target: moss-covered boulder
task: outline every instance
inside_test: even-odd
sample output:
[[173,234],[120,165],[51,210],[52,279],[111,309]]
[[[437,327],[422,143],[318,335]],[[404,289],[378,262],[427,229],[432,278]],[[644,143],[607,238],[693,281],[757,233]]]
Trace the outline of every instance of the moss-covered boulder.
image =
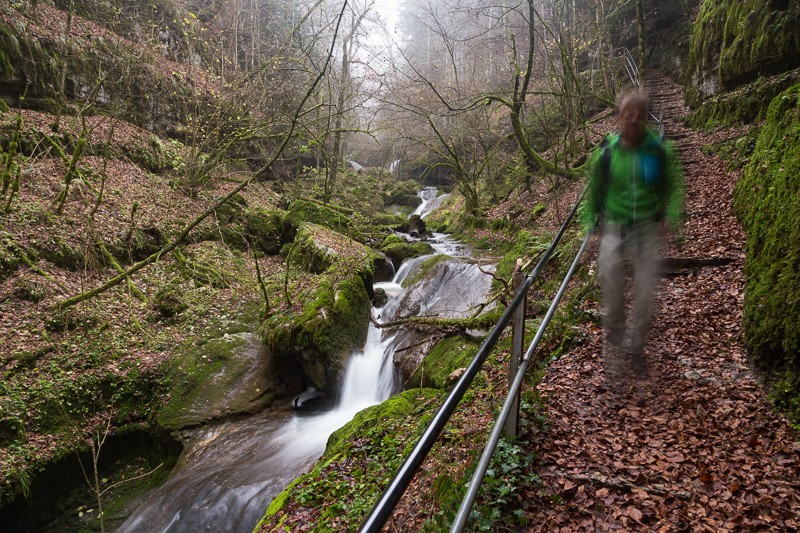
[[397,205],[415,207],[419,206],[422,202],[422,198],[418,196],[417,191],[420,187],[419,183],[413,180],[408,180],[404,181],[395,181],[388,184],[383,193],[384,206]]
[[439,340],[415,370],[408,382],[408,386],[447,389],[458,379],[474,357],[481,345],[481,341],[467,335],[452,336]]
[[396,269],[403,261],[410,258],[418,257],[435,253],[432,247],[428,242],[420,241],[410,242],[396,234],[389,234],[378,247],[383,253],[391,259]]
[[360,242],[364,241],[361,231],[354,225],[352,217],[353,213],[343,208],[338,208],[309,200],[298,199],[291,202],[288,207],[286,216],[283,221],[284,243],[293,241],[298,228],[304,222],[311,222],[323,226],[350,237]]
[[696,105],[704,98],[725,89],[730,89],[760,76],[778,73],[800,66],[800,56],[797,52],[800,48],[800,2],[781,0],[766,2],[762,0],[704,0],[694,25],[689,57],[687,63],[687,76],[693,86],[686,96],[691,106]]
[[245,222],[244,226],[248,236],[257,249],[267,254],[273,255],[279,253],[282,244],[281,237],[285,212],[273,209],[254,208],[247,211],[245,215]]
[[[746,233],[745,294],[743,323],[747,342],[757,363],[770,368],[786,369],[794,376],[795,383],[800,383],[800,274],[800,154],[800,83],[775,98],[770,106],[767,120],[758,138],[753,156],[736,187],[734,205]],[[797,400],[797,415],[800,415],[800,404]],[[794,387],[794,398],[798,397],[798,389]]]
[[262,338],[272,353],[280,358],[289,360],[301,367],[307,384],[331,394],[336,392],[347,361],[353,350],[362,344],[366,337],[370,308],[369,295],[362,279],[357,272],[338,271],[315,277],[313,281],[316,285],[308,295],[301,309],[295,308],[271,315],[262,324],[260,330]]
[[323,226],[313,223],[305,222],[300,224],[293,243],[287,253],[290,261],[299,265],[307,272],[318,274],[322,273],[332,268],[343,266],[362,277],[366,285],[371,286],[376,261],[381,259],[381,255],[370,248],[344,235]]
[[158,425],[170,430],[193,426],[222,417],[255,412],[271,404],[275,399],[293,393],[299,383],[299,376],[278,368],[276,361],[253,333],[257,327],[257,309],[251,305],[242,316],[235,319],[220,320],[202,334],[199,339],[185,343],[167,363],[164,369],[167,379],[171,384],[169,397],[157,415]]

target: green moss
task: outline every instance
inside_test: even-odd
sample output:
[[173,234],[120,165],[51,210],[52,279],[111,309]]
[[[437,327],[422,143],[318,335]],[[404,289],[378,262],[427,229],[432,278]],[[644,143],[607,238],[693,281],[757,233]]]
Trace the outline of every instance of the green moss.
[[161,286],[156,292],[153,302],[154,307],[162,317],[167,318],[174,317],[188,308],[188,303],[186,300],[184,291],[182,286],[173,280]]
[[465,369],[476,354],[481,345],[482,341],[466,335],[442,338],[430,351],[409,380],[409,386],[418,387],[426,387],[440,389],[446,389],[450,387],[458,376],[453,373],[460,369]]
[[336,389],[347,359],[354,349],[365,339],[370,309],[369,297],[362,278],[352,270],[347,277],[337,281],[331,273],[314,278],[316,285],[308,296],[301,312],[289,311],[273,314],[264,321],[261,327],[262,338],[272,353],[279,357],[291,357],[302,367],[307,383],[333,393]]
[[407,288],[413,286],[418,282],[428,277],[429,273],[439,264],[453,259],[449,256],[444,254],[438,254],[430,257],[421,262],[402,282],[402,287]]
[[700,129],[712,129],[722,126],[735,126],[759,122],[765,119],[770,102],[779,94],[800,80],[800,70],[796,69],[782,74],[767,78],[760,78],[732,92],[725,92],[708,99],[688,117],[688,122],[692,127]]
[[65,241],[62,237],[56,235],[50,237],[47,241],[42,244],[40,248],[40,253],[43,258],[60,267],[70,270],[76,271],[83,267],[85,263],[85,255],[84,250],[74,244]]
[[296,231],[303,222],[311,222],[323,226],[350,237],[363,243],[363,237],[352,221],[352,214],[346,210],[308,200],[297,199],[291,202],[287,210],[287,214],[284,220],[284,231],[283,242],[289,242],[294,240]]
[[241,390],[241,397],[231,401],[231,393],[245,374],[252,371],[252,360],[247,351],[253,349],[249,335],[257,326],[258,306],[248,304],[243,314],[235,319],[220,319],[204,331],[200,337],[186,342],[179,347],[176,354],[164,366],[165,379],[170,385],[170,396],[158,413],[157,420],[160,426],[171,430],[194,425],[223,416],[251,411],[271,402],[273,391],[269,390],[269,379],[265,376],[260,385]]
[[797,178],[800,173],[800,84],[797,84],[773,100],[765,123],[758,138],[753,156],[735,189],[734,206],[746,233],[745,292],[743,324],[747,342],[757,363],[767,368],[785,370],[794,375],[800,370],[800,199],[800,183]]
[[785,4],[755,0],[705,0],[695,20],[687,66],[687,72],[694,88],[686,95],[690,105],[695,106],[705,96],[721,88],[731,88],[757,77],[784,71],[797,66],[800,61],[796,51],[800,48],[800,4],[791,1]]
[[391,233],[384,238],[377,248],[389,257],[398,266],[405,260],[411,258],[434,253],[433,247],[428,243],[424,241],[409,241],[397,234]]
[[[281,509],[288,504],[312,507],[320,506],[324,508],[317,523],[307,525],[312,531],[334,531],[334,519],[341,525],[347,522],[353,529],[364,519],[375,501],[425,428],[439,405],[443,392],[432,389],[412,389],[395,396],[382,403],[359,412],[352,421],[330,436],[324,455],[311,471],[297,479],[282,493],[273,500],[257,528],[265,527],[275,530],[282,526],[272,523]],[[352,462],[353,457],[364,458],[356,463]],[[358,491],[352,491],[354,477]],[[349,463],[346,468],[339,464],[344,462]]]
[[11,275],[17,268],[21,261],[16,252],[16,245],[11,235],[4,231],[0,230],[0,281]]
[[515,266],[518,259],[522,259],[524,263],[529,263],[528,271],[533,268],[530,262],[537,258],[546,250],[550,243],[550,237],[535,235],[525,230],[518,233],[514,243],[498,264],[496,271],[497,275],[507,279],[509,278]]
[[281,245],[281,239],[283,220],[286,214],[284,211],[259,208],[255,208],[248,210],[245,214],[245,228],[250,239],[257,249],[267,254],[273,255],[279,253]]

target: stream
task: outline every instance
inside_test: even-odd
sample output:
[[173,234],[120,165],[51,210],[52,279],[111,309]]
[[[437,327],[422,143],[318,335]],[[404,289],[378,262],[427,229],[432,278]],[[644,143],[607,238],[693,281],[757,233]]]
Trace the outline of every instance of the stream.
[[[295,478],[307,470],[323,453],[329,436],[352,419],[361,410],[384,401],[400,389],[393,355],[398,345],[409,342],[408,332],[384,332],[370,322],[365,346],[353,354],[345,372],[342,389],[336,407],[329,411],[315,414],[295,414],[287,409],[282,411],[269,410],[255,416],[184,432],[184,450],[168,481],[148,495],[117,531],[122,532],[185,532],[206,531],[251,532],[270,501]],[[405,291],[400,283],[426,257],[407,260],[398,270],[392,281],[374,284],[389,294],[389,302],[381,309],[373,308],[373,315],[382,321],[416,308],[443,316],[462,316],[489,292],[491,279],[473,265],[457,260],[446,262],[446,267],[437,266],[431,273],[433,279],[415,285],[413,291]],[[469,256],[466,249],[441,233],[428,240],[437,252],[463,258]],[[419,193],[423,200],[416,213],[423,217],[442,201],[434,189],[425,189]]]

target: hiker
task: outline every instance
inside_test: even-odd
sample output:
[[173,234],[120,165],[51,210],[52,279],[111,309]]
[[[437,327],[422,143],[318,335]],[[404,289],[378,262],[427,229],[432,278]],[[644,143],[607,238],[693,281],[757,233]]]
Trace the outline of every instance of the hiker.
[[[647,128],[648,100],[644,92],[634,89],[623,96],[618,109],[619,134],[610,134],[593,154],[590,164],[591,179],[588,198],[587,221],[593,229],[595,220],[600,237],[598,268],[604,306],[604,356],[608,378],[619,377],[628,372],[638,376],[647,375],[647,365],[642,351],[650,323],[654,286],[660,271],[660,257],[663,240],[671,234],[680,235],[683,218],[684,186],[680,162],[671,145],[660,140],[657,134]],[[626,328],[625,291],[626,256],[633,274],[633,300],[630,327]]]

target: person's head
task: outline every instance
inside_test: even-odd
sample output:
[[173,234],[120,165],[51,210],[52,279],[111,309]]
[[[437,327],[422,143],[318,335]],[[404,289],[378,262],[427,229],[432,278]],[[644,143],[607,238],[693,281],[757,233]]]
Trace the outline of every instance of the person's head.
[[618,116],[621,138],[626,145],[637,146],[644,138],[647,120],[648,99],[646,94],[642,91],[638,89],[633,89],[625,94],[620,102]]

